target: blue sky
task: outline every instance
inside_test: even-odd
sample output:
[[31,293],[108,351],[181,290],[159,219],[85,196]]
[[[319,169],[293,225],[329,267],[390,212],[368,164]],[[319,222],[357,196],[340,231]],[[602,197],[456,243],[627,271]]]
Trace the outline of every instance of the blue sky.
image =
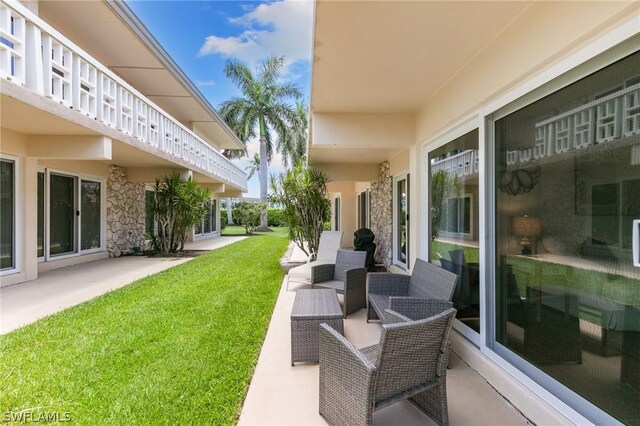
[[[241,94],[224,75],[224,66],[227,59],[238,59],[254,67],[267,57],[274,55],[284,55],[287,59],[284,78],[296,83],[307,99],[309,91],[313,2],[309,0],[287,0],[263,2],[253,1],[152,1],[128,0],[127,3],[150,31],[216,109],[225,100]],[[259,196],[259,180],[254,176],[249,183],[248,196]],[[275,157],[269,173],[277,173],[283,170],[280,158]],[[249,141],[248,148],[250,156],[258,150],[257,141]],[[248,160],[237,161],[244,170]]]

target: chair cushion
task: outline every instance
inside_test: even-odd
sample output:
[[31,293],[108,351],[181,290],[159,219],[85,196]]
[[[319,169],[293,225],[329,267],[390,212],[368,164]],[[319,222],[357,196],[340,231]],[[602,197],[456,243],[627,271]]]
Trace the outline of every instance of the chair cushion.
[[320,283],[316,283],[315,282],[314,287],[320,288],[335,289],[337,293],[343,293],[344,291],[344,282],[342,281],[336,280],[332,280],[330,281],[324,281]]
[[384,319],[384,312],[389,306],[389,296],[380,294],[373,294],[369,293],[369,303],[371,308],[372,306],[380,319]]

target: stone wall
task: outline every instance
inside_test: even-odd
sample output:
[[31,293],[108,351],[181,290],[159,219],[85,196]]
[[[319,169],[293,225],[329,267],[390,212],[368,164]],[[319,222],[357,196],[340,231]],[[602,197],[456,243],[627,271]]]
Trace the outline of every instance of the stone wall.
[[127,183],[127,172],[125,168],[110,164],[107,184],[107,231],[106,236],[108,253],[110,257],[118,257],[125,251],[131,250],[132,247],[143,245],[145,238],[145,183]]
[[376,237],[377,248],[375,257],[376,263],[380,263],[388,267],[392,264],[392,225],[392,178],[390,174],[390,167],[388,162],[383,162],[379,167],[379,176],[377,181],[371,183],[371,190],[370,194],[371,200],[371,229]]

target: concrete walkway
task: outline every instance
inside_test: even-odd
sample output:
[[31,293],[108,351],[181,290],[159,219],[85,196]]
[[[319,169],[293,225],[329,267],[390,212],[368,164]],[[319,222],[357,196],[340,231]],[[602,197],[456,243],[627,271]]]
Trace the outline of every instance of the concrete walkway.
[[[44,317],[89,300],[107,292],[123,287],[137,280],[189,261],[194,258],[153,258],[128,256],[119,258],[103,259],[58,269],[43,273],[38,279],[28,282],[0,288],[0,334],[4,334]],[[185,248],[191,250],[213,250],[242,240],[247,237],[224,237],[188,243]]]
[[[286,282],[285,278],[258,362],[239,420],[239,425],[327,425],[318,412],[318,366],[305,364],[290,365],[290,315],[296,291],[285,291]],[[450,423],[454,425],[527,425],[527,420],[488,384],[486,380],[453,353],[447,378],[447,388]],[[373,425],[430,425],[435,423],[407,401],[403,401],[374,413]],[[378,343],[381,329],[380,323],[365,323],[366,311],[362,310],[345,320],[345,336],[358,348]]]

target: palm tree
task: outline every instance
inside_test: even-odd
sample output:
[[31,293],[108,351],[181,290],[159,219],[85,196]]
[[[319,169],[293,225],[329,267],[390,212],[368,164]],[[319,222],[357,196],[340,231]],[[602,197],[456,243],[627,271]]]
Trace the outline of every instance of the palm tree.
[[283,139],[281,146],[284,166],[287,168],[290,162],[294,166],[300,162],[305,163],[307,152],[308,128],[308,110],[306,105],[301,102],[297,102],[295,109],[295,117],[291,124],[290,130]]
[[259,171],[260,167],[260,158],[258,153],[254,153],[254,157],[250,161],[249,165],[245,167],[245,171],[248,173],[247,178],[247,179],[251,179],[255,173]]
[[[268,164],[272,157],[275,141],[277,145],[276,149],[288,156],[282,141],[286,141],[292,124],[296,121],[296,110],[288,104],[289,100],[299,100],[302,96],[300,90],[291,83],[280,83],[280,76],[284,63],[284,57],[271,57],[264,61],[254,75],[247,65],[241,62],[233,60],[228,60],[225,67],[225,75],[238,86],[242,93],[242,97],[236,97],[226,101],[221,105],[220,112],[224,118],[238,134],[240,138],[253,136],[257,128],[260,144],[259,159],[260,200],[267,205]],[[267,212],[264,208],[261,217],[261,228],[267,228]]]

